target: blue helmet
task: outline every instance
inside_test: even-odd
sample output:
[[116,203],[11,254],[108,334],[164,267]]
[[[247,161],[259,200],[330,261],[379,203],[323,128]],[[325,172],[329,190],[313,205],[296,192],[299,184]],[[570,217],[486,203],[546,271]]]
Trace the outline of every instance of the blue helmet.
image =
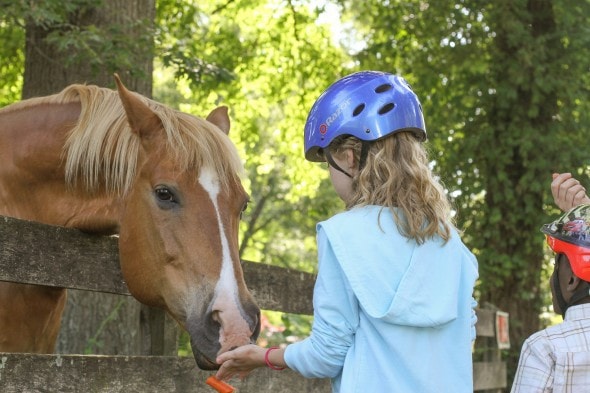
[[364,141],[373,141],[394,133],[402,131],[411,131],[419,141],[423,141],[427,138],[421,104],[409,85],[403,78],[389,73],[373,71],[364,71],[349,75],[337,81],[321,94],[311,109],[306,122],[304,133],[305,159],[316,162],[325,161],[322,152],[336,137],[343,135],[350,135]]

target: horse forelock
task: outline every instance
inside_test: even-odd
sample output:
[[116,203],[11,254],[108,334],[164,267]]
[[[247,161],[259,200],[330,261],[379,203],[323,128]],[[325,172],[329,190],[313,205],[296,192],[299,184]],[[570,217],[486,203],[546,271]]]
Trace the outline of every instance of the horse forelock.
[[205,165],[211,166],[216,173],[222,187],[229,187],[230,183],[238,181],[244,171],[243,165],[236,148],[225,133],[211,123],[201,118],[177,111],[160,104],[157,108],[152,108],[161,120],[166,131],[170,153],[175,155],[177,162],[185,169],[193,168],[198,171]]
[[[73,95],[81,102],[81,113],[77,124],[71,131],[64,147],[64,154],[66,161],[66,181],[72,186],[81,181],[89,192],[96,192],[103,186],[110,194],[124,195],[129,189],[135,177],[140,140],[130,129],[123,106],[116,91],[95,86],[73,85],[63,90],[64,99],[72,100]],[[205,120],[173,109],[133,92],[151,108],[161,120],[166,133],[168,151],[175,159],[180,170],[194,169],[197,173],[204,164],[210,165],[217,174],[222,187],[228,187],[233,182],[238,181],[243,172],[242,162],[235,147],[226,135],[215,126]]]

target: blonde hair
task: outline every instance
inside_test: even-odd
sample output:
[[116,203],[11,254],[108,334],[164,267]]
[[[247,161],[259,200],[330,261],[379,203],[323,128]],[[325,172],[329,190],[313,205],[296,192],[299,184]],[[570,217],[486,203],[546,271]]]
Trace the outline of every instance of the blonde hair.
[[[363,168],[352,178],[352,193],[346,204],[347,209],[357,206],[376,205],[390,208],[399,231],[402,235],[415,240],[420,245],[428,239],[438,235],[446,242],[451,237],[451,205],[442,186],[436,179],[429,165],[428,155],[422,144],[410,132],[399,132],[382,139],[369,143],[368,153]],[[362,143],[357,137],[345,136],[334,141],[329,147],[330,153],[342,159],[345,150],[353,149],[355,164],[359,162]]]

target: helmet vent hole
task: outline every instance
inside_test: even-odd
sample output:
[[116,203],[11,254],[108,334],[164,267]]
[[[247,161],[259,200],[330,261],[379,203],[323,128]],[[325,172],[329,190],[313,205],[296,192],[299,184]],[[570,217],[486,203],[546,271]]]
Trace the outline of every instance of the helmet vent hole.
[[355,117],[359,115],[364,109],[365,108],[365,104],[364,103],[359,105],[354,109],[353,113],[353,117]]
[[392,85],[390,84],[383,84],[374,89],[376,93],[381,93],[389,91],[391,88],[392,90]]
[[379,115],[383,115],[389,112],[394,109],[395,105],[394,103],[388,103],[379,109],[378,113]]

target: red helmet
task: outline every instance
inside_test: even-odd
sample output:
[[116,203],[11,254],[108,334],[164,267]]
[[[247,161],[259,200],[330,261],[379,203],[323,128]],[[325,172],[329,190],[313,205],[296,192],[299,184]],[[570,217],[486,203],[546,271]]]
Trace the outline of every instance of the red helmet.
[[557,220],[552,223],[544,225],[540,230],[546,234],[547,242],[551,249],[556,253],[565,254],[569,260],[574,274],[585,281],[590,281],[590,204],[585,204],[574,207]]

